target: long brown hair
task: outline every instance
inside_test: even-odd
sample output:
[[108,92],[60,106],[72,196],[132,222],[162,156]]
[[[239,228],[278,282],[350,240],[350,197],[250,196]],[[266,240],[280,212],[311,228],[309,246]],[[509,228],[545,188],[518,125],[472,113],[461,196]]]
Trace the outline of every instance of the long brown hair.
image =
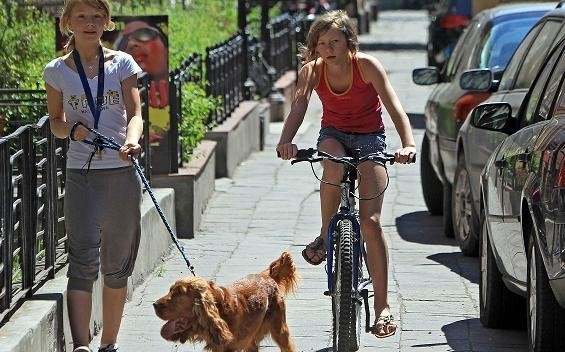
[[301,44],[299,49],[302,65],[317,58],[316,48],[320,34],[321,35],[333,27],[338,29],[343,32],[346,38],[348,47],[352,53],[356,53],[358,50],[358,40],[357,33],[351,20],[345,11],[341,10],[334,10],[321,15],[311,26],[308,33],[306,41],[306,45]]
[[66,52],[69,52],[73,50],[75,43],[75,39],[73,34],[68,25],[70,15],[75,5],[82,3],[90,6],[100,10],[104,15],[106,22],[104,29],[110,31],[115,29],[115,23],[111,19],[111,12],[110,7],[109,0],[65,0],[64,6],[61,10],[61,14],[59,26],[61,33],[69,37],[68,41],[64,47]]

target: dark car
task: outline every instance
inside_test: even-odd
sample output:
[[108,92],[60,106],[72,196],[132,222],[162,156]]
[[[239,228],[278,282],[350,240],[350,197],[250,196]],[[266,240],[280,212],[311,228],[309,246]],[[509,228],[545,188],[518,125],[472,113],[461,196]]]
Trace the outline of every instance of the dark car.
[[426,131],[422,142],[420,162],[423,194],[428,210],[433,214],[443,214],[445,235],[451,236],[454,234],[451,214],[452,186],[457,163],[456,140],[459,129],[472,109],[490,96],[490,92],[467,91],[460,88],[459,80],[462,73],[468,69],[489,68],[495,73],[495,79],[499,79],[514,51],[531,28],[545,14],[556,6],[552,3],[521,3],[498,6],[481,12],[475,16],[460,38],[447,64],[441,72],[435,67],[420,68],[413,71],[413,79],[416,84],[436,84],[426,104],[424,113]]
[[505,102],[482,104],[471,113],[471,122],[475,127],[502,132],[509,135],[495,150],[487,162],[481,175],[481,192],[480,203],[481,217],[480,252],[480,320],[486,327],[501,328],[514,326],[519,321],[527,320],[530,351],[565,351],[565,261],[565,41],[561,41],[548,57],[514,118],[511,105]]
[[[500,80],[494,80],[495,73],[488,69],[482,69],[467,71],[462,74],[460,81],[462,89],[492,92],[492,96],[484,102],[495,102],[504,101],[510,104],[514,113],[518,110],[541,65],[549,53],[565,35],[565,8],[558,8],[547,13],[529,32],[516,50]],[[478,255],[479,231],[479,188],[480,174],[486,162],[496,147],[507,135],[502,132],[475,128],[469,123],[471,119],[466,119],[459,131],[457,142],[457,163],[452,190],[452,215],[455,237],[463,253],[467,255]]]
[[428,28],[427,55],[429,66],[434,66],[441,68],[445,63],[451,54],[458,39],[466,26],[470,23],[472,16],[472,0],[441,0],[439,1],[429,1],[425,4],[429,12],[430,22]]

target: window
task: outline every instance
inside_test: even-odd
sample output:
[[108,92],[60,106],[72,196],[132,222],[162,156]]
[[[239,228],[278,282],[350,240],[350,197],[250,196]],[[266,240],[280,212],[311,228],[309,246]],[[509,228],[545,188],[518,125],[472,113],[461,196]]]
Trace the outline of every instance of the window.
[[541,65],[545,59],[548,53],[555,44],[554,39],[557,33],[561,28],[561,22],[552,21],[548,21],[541,30],[540,33],[529,49],[514,86],[514,89],[524,88],[528,89],[531,85]]
[[526,34],[538,20],[537,16],[532,18],[520,18],[508,20],[495,24],[489,32],[481,47],[479,68],[489,68],[495,70],[502,70],[506,67],[510,58]]
[[502,76],[498,90],[500,91],[504,91],[512,89],[512,84],[516,76],[524,57],[528,51],[531,44],[538,34],[540,26],[538,25],[531,30],[524,39],[517,49],[506,69]]
[[523,125],[527,125],[547,119],[550,108],[555,99],[557,91],[565,70],[565,65],[559,65],[554,69],[556,62],[560,58],[560,54],[563,50],[563,44],[559,50],[555,51],[549,59],[540,74],[535,84],[532,88],[531,93],[527,102]]
[[475,21],[465,29],[463,33],[459,39],[447,64],[446,71],[446,75],[450,80],[454,77],[457,72],[461,62],[463,58],[467,56],[468,46],[464,45],[466,43],[473,37],[473,33],[481,26]]

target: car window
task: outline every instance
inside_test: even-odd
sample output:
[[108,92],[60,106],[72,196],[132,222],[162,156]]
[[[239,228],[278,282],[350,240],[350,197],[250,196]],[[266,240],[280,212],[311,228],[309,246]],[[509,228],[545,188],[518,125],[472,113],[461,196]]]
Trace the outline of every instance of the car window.
[[451,80],[457,72],[464,55],[465,57],[469,47],[464,44],[469,42],[469,39],[473,36],[473,32],[475,32],[478,27],[478,23],[475,21],[466,28],[458,40],[453,52],[448,61],[446,71],[446,77]]
[[555,44],[554,39],[557,33],[561,28],[561,23],[554,21],[548,21],[541,30],[540,33],[527,53],[513,89],[529,88],[547,54]]
[[488,68],[497,70],[501,70],[505,68],[512,55],[526,34],[537,21],[538,17],[530,18],[519,18],[505,21],[494,25],[488,33],[481,46],[479,68]]
[[516,76],[524,57],[528,51],[531,44],[538,34],[539,30],[542,26],[538,24],[534,29],[530,31],[516,50],[502,76],[499,86],[498,91],[504,91],[512,89],[512,84]]
[[[563,45],[559,50],[553,53],[542,70],[538,79],[533,87],[527,103],[523,124],[527,125],[547,119],[550,108],[555,99],[557,92],[565,70],[565,65],[559,65],[554,69],[556,63],[560,56],[560,54],[563,50]],[[538,102],[540,103],[538,108]]]
[[[560,97],[559,98],[557,104],[556,102],[555,110],[553,114],[555,116],[560,115],[564,115],[565,113],[565,78],[562,78],[561,86],[559,90]],[[559,65],[564,66],[565,66],[565,53],[562,53],[561,59],[560,60]],[[562,68],[562,70],[565,70],[565,68]]]

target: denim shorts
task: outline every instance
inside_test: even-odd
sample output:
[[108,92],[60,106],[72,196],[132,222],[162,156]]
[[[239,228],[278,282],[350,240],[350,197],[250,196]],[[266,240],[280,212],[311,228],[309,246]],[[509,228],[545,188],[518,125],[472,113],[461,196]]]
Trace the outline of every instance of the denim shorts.
[[320,130],[317,145],[319,146],[321,142],[329,138],[335,139],[343,145],[346,155],[351,155],[352,151],[356,149],[360,149],[360,157],[362,157],[372,153],[383,153],[386,149],[386,138],[384,130],[370,133],[349,133],[340,131],[333,127],[322,127]]

